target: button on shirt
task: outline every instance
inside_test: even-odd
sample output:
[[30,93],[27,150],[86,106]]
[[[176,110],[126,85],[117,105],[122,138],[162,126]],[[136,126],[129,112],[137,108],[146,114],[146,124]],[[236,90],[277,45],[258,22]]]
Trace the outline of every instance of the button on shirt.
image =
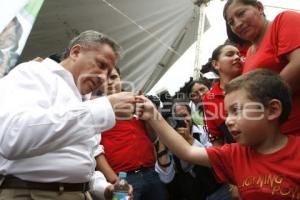
[[25,180],[39,182],[54,182],[77,183],[87,182],[91,180],[97,180],[100,178],[93,178],[95,166],[95,161],[94,156],[100,153],[99,145],[100,139],[99,131],[107,130],[113,127],[115,123],[115,117],[111,105],[106,97],[103,97],[88,101],[82,103],[82,98],[74,82],[73,77],[69,71],[65,70],[62,66],[50,59],[46,59],[41,63],[33,61],[21,64],[0,80],[0,89],[1,93],[0,104],[0,174],[5,175],[10,174]]

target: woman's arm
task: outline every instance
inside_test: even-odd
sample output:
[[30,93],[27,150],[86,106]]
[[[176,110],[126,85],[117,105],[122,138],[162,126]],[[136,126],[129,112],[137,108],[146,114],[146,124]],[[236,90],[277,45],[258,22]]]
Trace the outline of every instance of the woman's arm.
[[300,84],[300,48],[298,48],[294,50],[286,55],[286,57],[289,62],[283,69],[280,73],[281,77],[289,84],[291,88],[293,93],[294,93],[299,90]]

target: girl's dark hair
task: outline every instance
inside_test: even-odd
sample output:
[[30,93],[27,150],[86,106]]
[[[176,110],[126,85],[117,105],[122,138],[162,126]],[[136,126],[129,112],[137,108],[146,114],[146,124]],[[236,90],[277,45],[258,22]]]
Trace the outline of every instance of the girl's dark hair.
[[[226,43],[221,45],[220,45],[216,48],[214,50],[211,57],[208,61],[207,63],[202,66],[203,71],[204,71],[205,68],[205,74],[206,73],[211,71],[217,74],[219,74],[219,72],[213,67],[212,62],[212,61],[217,60],[218,60],[222,50],[225,46],[231,45],[234,46],[234,45]],[[204,73],[204,72],[200,71],[203,73]]]
[[257,0],[228,0],[225,5],[223,11],[223,18],[225,19],[226,25],[226,30],[228,38],[230,41],[236,44],[238,44],[242,46],[247,43],[249,42],[245,40],[244,40],[238,36],[234,33],[233,32],[227,22],[226,13],[227,10],[230,5],[235,2],[239,2],[246,5],[250,5],[255,6],[257,4]]

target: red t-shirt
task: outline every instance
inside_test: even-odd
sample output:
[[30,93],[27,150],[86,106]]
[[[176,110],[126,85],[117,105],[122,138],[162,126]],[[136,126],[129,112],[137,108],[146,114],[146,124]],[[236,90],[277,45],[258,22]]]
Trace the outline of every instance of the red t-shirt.
[[116,173],[122,171],[126,172],[138,169],[142,167],[150,167],[154,166],[155,162],[154,147],[147,135],[143,121],[134,118],[130,120],[117,120],[115,127],[110,130],[106,131],[102,133],[102,137],[101,144],[104,146],[105,156],[108,162],[112,168]]
[[[248,50],[243,70],[243,74],[244,73],[254,70],[258,68],[266,68],[274,71],[278,73],[286,66],[288,62],[285,55],[294,50],[300,47],[300,13],[289,11],[284,11],[277,16],[267,30],[263,39],[255,54],[251,54],[251,48]],[[287,122],[283,124],[282,129],[283,134],[291,134],[300,133],[300,90],[293,93],[293,108],[291,113]]]
[[226,118],[224,106],[224,92],[220,87],[220,83],[218,82],[213,85],[213,86],[209,92],[205,95],[202,101],[204,110],[205,118],[205,122],[210,133],[213,136],[223,137],[223,136],[219,128],[225,121]]
[[237,185],[242,199],[245,200],[254,200],[258,199],[267,200],[271,199],[276,200],[299,199],[300,195],[300,137],[296,136],[289,136],[288,142],[285,147],[274,153],[266,155],[258,153],[250,147],[241,146],[239,143],[227,144],[221,147],[213,147],[206,149],[213,169],[218,180],[222,182],[229,182],[235,185]]

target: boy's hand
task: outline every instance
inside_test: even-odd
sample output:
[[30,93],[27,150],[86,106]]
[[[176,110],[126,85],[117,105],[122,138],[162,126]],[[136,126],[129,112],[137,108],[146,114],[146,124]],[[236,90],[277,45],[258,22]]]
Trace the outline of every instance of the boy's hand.
[[109,95],[108,98],[112,106],[115,113],[117,119],[129,119],[133,116],[135,104],[136,103],[135,98],[133,93],[129,92],[120,92],[120,93]]
[[140,95],[141,96],[136,96],[136,114],[140,119],[145,120],[150,120],[155,118],[156,116],[157,118],[158,111],[156,109],[155,105],[148,99],[144,96]]

